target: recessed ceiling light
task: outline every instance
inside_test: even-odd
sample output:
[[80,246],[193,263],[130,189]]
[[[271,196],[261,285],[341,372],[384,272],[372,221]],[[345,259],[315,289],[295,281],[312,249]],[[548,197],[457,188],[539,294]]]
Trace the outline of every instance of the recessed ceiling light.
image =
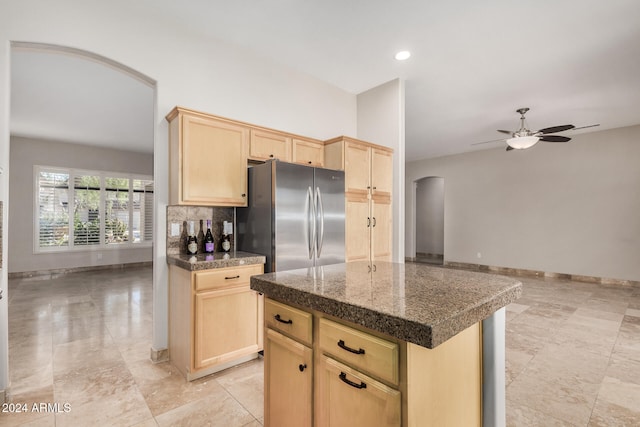
[[401,61],[408,59],[411,55],[412,54],[408,51],[401,51],[397,53],[396,52],[395,59]]

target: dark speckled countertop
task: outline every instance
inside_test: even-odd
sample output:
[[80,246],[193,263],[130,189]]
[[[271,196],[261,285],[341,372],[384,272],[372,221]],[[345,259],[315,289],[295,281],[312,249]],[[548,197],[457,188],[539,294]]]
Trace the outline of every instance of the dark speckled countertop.
[[199,254],[195,255],[177,254],[167,254],[167,263],[180,267],[187,270],[194,271],[204,270],[218,268],[231,267],[243,265],[262,264],[266,263],[266,257],[262,255],[238,251],[233,251],[228,253],[220,252],[216,252],[212,254]]
[[427,348],[434,348],[468,327],[491,316],[496,311],[519,298],[522,292],[521,282],[505,276],[436,267],[417,263],[406,263],[376,262],[376,272],[370,272],[369,262],[355,262],[259,275],[251,277],[251,288],[279,301],[318,311]]

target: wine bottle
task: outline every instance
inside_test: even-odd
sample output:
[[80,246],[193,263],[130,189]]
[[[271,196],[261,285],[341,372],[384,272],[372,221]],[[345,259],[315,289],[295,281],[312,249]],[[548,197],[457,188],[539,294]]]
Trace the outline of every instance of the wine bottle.
[[190,221],[189,224],[189,234],[187,242],[187,252],[188,254],[193,255],[197,254],[198,250],[197,238],[195,232],[194,221]]
[[207,219],[207,229],[206,234],[204,238],[204,242],[205,252],[208,253],[213,253],[214,251],[214,240],[213,236],[211,232],[211,220]]
[[230,241],[230,237],[228,234],[224,234],[222,239],[222,243],[221,245],[224,252],[229,252],[230,250],[231,245]]

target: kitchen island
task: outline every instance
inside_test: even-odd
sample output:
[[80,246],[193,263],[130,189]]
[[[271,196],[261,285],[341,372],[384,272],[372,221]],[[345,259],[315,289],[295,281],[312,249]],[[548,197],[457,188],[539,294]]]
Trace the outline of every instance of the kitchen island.
[[415,264],[353,262],[342,264],[266,274],[252,277],[251,288],[265,295],[265,425],[314,425],[318,426],[367,425],[425,426],[432,425],[504,425],[504,307],[518,298],[522,291],[520,281],[501,276]]

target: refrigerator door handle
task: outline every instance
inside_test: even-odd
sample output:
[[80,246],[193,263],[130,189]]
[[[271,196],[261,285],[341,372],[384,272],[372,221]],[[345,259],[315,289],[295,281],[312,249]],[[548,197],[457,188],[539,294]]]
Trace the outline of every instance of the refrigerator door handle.
[[309,185],[307,193],[307,199],[305,205],[305,212],[307,219],[307,232],[306,234],[308,250],[308,255],[309,259],[313,259],[315,242],[316,232],[315,230],[316,226],[315,221],[316,211],[314,202],[313,197],[313,192],[311,187]]
[[316,225],[319,229],[316,233],[316,257],[320,258],[323,245],[324,233],[324,212],[322,199],[322,195],[319,187],[316,187],[316,218],[318,219]]

